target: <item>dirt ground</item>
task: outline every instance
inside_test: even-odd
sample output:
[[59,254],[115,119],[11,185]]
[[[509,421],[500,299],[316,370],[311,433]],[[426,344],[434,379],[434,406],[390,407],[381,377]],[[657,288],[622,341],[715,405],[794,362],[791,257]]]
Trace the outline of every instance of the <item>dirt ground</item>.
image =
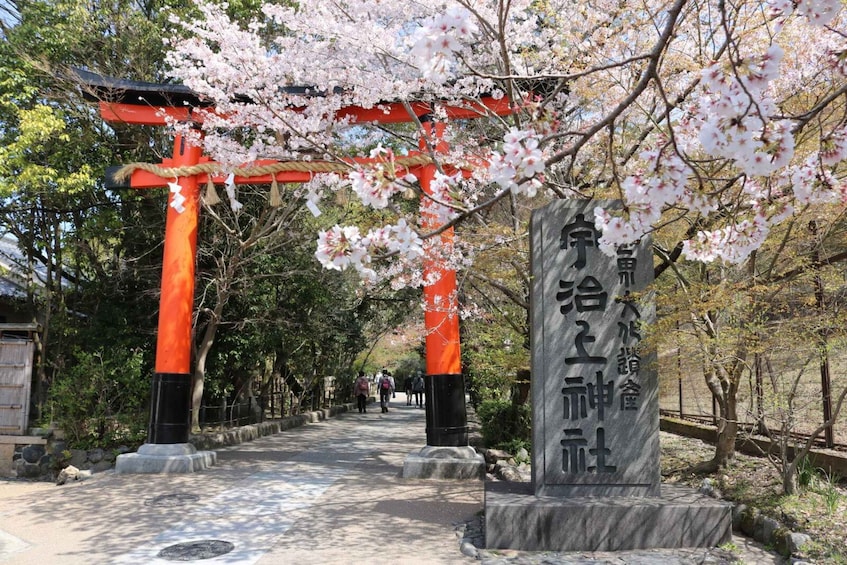
[[661,465],[664,482],[677,482],[695,487],[702,485],[704,479],[709,478],[724,499],[740,502],[757,508],[779,521],[790,530],[809,534],[814,541],[806,556],[818,563],[847,564],[847,485],[837,477],[828,477],[819,470],[805,469],[801,475],[804,483],[798,494],[787,496],[782,494],[782,480],[776,467],[766,459],[737,454],[734,462],[720,472],[709,476],[694,474],[690,468],[697,463],[711,458],[715,447],[702,441],[661,432]]

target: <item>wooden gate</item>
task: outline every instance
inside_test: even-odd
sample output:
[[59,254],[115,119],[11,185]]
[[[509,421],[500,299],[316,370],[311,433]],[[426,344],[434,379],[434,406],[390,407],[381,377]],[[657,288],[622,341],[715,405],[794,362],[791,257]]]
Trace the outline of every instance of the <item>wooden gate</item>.
[[33,328],[18,325],[13,329],[11,324],[0,324],[0,435],[24,435],[27,431],[29,412],[33,353],[34,343],[32,337]]

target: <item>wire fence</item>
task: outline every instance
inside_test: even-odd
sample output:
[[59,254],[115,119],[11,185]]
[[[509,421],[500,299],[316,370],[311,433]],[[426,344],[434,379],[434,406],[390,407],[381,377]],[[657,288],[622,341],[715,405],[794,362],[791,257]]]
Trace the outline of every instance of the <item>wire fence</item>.
[[[737,397],[739,425],[752,433],[760,433],[766,425],[770,430],[778,430],[785,424],[791,435],[800,438],[806,437],[825,421],[824,414],[835,405],[837,397],[847,384],[843,375],[847,364],[847,350],[833,348],[825,359],[819,359],[809,344],[795,343],[790,349],[770,351],[752,357],[748,368],[738,384]],[[659,404],[663,414],[706,423],[716,423],[719,414],[717,404],[705,380],[704,361],[695,348],[679,342],[675,348],[665,348],[659,356]],[[822,442],[826,447],[847,446],[847,405],[837,417],[830,434],[821,434]],[[826,362],[830,385],[828,402],[824,391],[824,360]]]

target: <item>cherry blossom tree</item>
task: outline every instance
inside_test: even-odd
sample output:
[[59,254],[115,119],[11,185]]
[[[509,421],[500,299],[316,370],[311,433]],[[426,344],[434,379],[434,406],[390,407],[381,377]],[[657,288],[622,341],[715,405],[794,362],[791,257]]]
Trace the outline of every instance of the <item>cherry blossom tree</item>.
[[[470,178],[442,175],[443,198],[435,199],[446,222],[458,223],[510,194],[530,199],[538,194],[559,198],[621,197],[627,206],[619,213],[596,212],[607,250],[681,218],[697,226],[681,244],[685,258],[741,262],[764,241],[771,228],[805,206],[845,201],[842,166],[847,150],[844,106],[847,39],[839,0],[702,1],[657,2],[531,0],[389,3],[372,0],[333,2],[304,0],[291,5],[266,4],[251,22],[235,22],[226,15],[226,5],[198,4],[202,17],[190,20],[172,19],[180,31],[169,40],[172,75],[214,102],[216,111],[204,115],[202,142],[206,152],[221,163],[235,165],[260,159],[341,159],[382,141],[375,154],[402,153],[418,142],[338,116],[344,106],[376,107],[387,101],[429,101],[437,118],[440,103],[474,103],[483,95],[508,96],[517,111],[512,117],[487,120],[488,135],[474,137],[455,124],[447,130],[450,152],[433,156],[440,165],[468,165],[468,155],[483,157]],[[376,168],[359,168],[312,191],[311,205],[319,212],[321,192],[351,188],[366,206],[394,211],[396,222],[370,234],[359,234],[354,226],[338,226],[320,234],[317,257],[330,269],[357,268],[368,277],[397,276],[398,269],[372,270],[374,258],[387,252],[397,258],[420,254],[420,238],[426,238],[419,218],[396,204],[417,188],[412,179]]]
[[[206,153],[226,167],[264,159],[341,161],[352,156],[371,156],[375,165],[354,167],[345,175],[320,175],[296,194],[316,216],[339,191],[348,191],[389,223],[379,226],[334,225],[319,233],[316,256],[328,269],[357,269],[367,283],[389,279],[395,287],[424,284],[418,263],[428,239],[440,231],[422,217],[436,217],[444,227],[462,226],[504,201],[516,207],[535,207],[552,198],[616,198],[625,201],[620,212],[594,211],[606,252],[651,232],[668,235],[656,239],[661,271],[679,259],[742,264],[781,226],[802,214],[824,218],[839,213],[847,200],[844,163],[847,150],[847,30],[840,0],[641,0],[465,0],[397,2],[374,0],[302,0],[289,4],[267,4],[248,22],[229,18],[226,5],[198,3],[199,18],[173,20],[168,59],[172,76],[213,102],[214,111],[200,109],[202,132],[177,123],[173,127],[202,144]],[[480,120],[448,123],[443,140],[432,139],[410,102],[428,102],[434,120],[445,120],[444,105],[476,107],[484,96],[507,97],[515,112],[505,118],[480,110]],[[388,101],[406,103],[414,129],[351,122],[342,107],[379,108]],[[429,195],[423,195],[416,181],[393,167],[397,157],[424,146],[440,170]],[[458,268],[473,260],[474,245],[463,244],[461,231],[448,258]],[[236,206],[235,186],[228,196]]]

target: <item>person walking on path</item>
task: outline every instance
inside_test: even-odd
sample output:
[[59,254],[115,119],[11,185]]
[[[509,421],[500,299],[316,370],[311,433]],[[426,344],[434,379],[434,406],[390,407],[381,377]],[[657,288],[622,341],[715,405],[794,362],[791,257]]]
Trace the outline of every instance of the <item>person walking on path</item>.
[[357,405],[359,413],[367,413],[366,406],[367,408],[367,399],[370,389],[370,385],[365,375],[364,371],[360,371],[357,379],[354,385],[354,394],[356,395]]
[[423,407],[424,403],[423,399],[424,385],[424,380],[422,375],[419,372],[414,379],[412,385],[412,392],[415,397],[415,406],[419,407]]
[[404,389],[406,396],[407,406],[412,406],[412,397],[413,381],[414,379],[411,374],[404,379]]
[[395,386],[394,380],[389,371],[384,371],[384,374],[378,383],[378,387],[380,396],[380,402],[382,413],[388,412],[389,401],[394,392]]

